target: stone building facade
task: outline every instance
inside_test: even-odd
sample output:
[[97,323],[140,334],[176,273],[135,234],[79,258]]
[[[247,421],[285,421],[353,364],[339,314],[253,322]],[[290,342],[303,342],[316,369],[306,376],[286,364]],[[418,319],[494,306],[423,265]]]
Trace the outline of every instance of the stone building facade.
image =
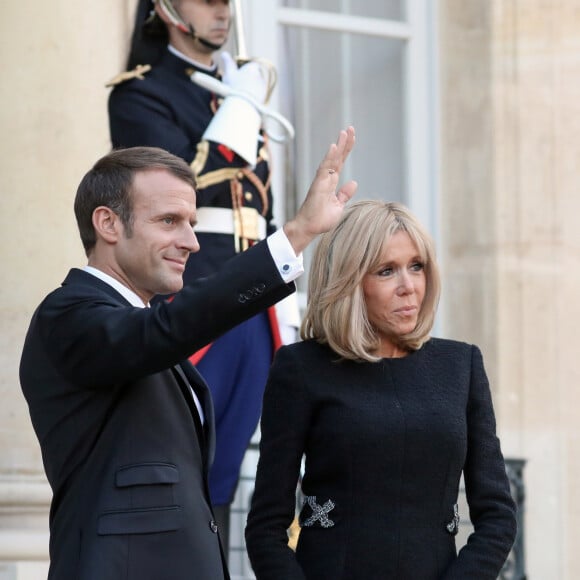
[[[499,431],[506,456],[525,458],[525,516],[526,566],[529,578],[571,580],[580,577],[580,430],[580,299],[580,193],[580,0],[441,0],[437,1],[440,171],[439,227],[445,291],[442,311],[444,334],[481,345],[493,388]],[[68,267],[85,263],[71,207],[78,180],[96,159],[109,150],[104,82],[122,68],[135,0],[104,0],[92,3],[23,0],[3,6],[0,47],[3,77],[0,89],[1,262],[5,280],[0,294],[0,580],[36,580],[46,576],[50,490],[44,479],[40,454],[18,383],[18,363],[24,335],[33,309],[47,292],[60,283]]]

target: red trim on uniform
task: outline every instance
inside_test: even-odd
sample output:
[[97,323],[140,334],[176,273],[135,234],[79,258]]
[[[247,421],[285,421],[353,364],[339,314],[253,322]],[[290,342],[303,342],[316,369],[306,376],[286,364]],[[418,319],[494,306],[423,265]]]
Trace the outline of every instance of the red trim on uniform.
[[267,311],[271,329],[272,334],[273,346],[273,351],[274,353],[283,345],[282,341],[277,317],[275,307],[271,305]]
[[230,163],[234,160],[235,154],[231,149],[224,145],[223,144],[219,144],[217,148],[218,150],[225,159]]
[[210,343],[194,353],[194,354],[189,357],[189,361],[194,365],[195,365],[200,361],[210,348],[212,345],[212,343]]
[[[273,354],[283,345],[281,337],[275,307],[272,306],[267,309],[267,312],[272,336]],[[213,343],[210,343],[199,350],[189,357],[189,361],[195,366],[205,355],[211,347]]]

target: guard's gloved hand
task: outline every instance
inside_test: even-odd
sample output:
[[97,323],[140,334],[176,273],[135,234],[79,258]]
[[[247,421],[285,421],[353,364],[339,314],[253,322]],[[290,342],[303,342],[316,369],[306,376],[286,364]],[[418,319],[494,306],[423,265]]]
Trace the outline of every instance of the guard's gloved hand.
[[222,66],[223,70],[222,81],[233,89],[241,91],[247,94],[261,104],[265,102],[268,86],[268,81],[260,63],[250,61],[239,68],[233,58],[228,52],[224,51],[221,55]]
[[249,62],[238,69],[236,64],[229,53],[223,52],[222,59],[224,69],[222,81],[232,89],[235,93],[226,97],[203,134],[203,139],[223,144],[236,153],[252,167],[256,165],[259,133],[261,125],[261,116],[252,100],[260,105],[264,102],[267,90],[267,81],[261,71],[259,63]]

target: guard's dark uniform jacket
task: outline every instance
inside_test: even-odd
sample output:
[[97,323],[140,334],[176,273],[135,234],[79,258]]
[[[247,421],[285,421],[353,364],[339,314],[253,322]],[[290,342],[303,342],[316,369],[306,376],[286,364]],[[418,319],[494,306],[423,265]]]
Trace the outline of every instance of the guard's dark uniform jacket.
[[[245,249],[255,239],[265,237],[275,230],[272,220],[272,201],[266,136],[258,142],[258,159],[255,167],[250,168],[244,160],[225,146],[203,140],[202,136],[219,106],[220,98],[191,81],[190,76],[196,70],[218,77],[217,70],[213,72],[193,66],[167,50],[159,63],[151,67],[138,67],[134,72],[119,74],[109,98],[110,133],[113,147],[152,146],[165,149],[190,163],[197,180],[198,235],[201,251],[190,256],[184,275],[185,284],[217,270],[237,252]],[[214,342],[201,360],[193,360],[210,387],[214,401],[216,421],[216,446],[215,461],[210,474],[210,489],[214,505],[225,505],[232,501],[245,451],[259,420],[263,392],[275,345],[267,314],[263,313],[235,328]],[[209,209],[210,225],[205,224]],[[216,215],[213,208],[224,210]]]
[[[202,136],[219,105],[216,95],[192,82],[189,77],[196,69],[216,77],[218,73],[198,68],[167,51],[159,63],[141,76],[117,84],[109,96],[110,133],[113,147],[152,146],[165,149],[190,163],[197,179],[197,207],[240,208],[254,208],[266,221],[266,235],[275,231],[272,221],[272,201],[267,146],[263,140],[258,146],[258,162],[252,170],[244,160],[225,146],[201,140]],[[219,268],[222,263],[244,246],[243,240],[238,246],[232,234],[221,234],[198,232],[201,251],[191,256],[185,274],[185,281],[207,275]]]

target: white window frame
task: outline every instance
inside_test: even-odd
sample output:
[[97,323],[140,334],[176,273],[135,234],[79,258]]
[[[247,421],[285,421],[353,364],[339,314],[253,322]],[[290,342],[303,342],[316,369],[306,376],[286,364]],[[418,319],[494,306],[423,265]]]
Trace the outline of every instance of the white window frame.
[[[439,219],[438,214],[439,174],[438,114],[439,110],[436,25],[438,12],[438,0],[406,0],[406,22],[356,16],[345,14],[281,7],[278,1],[242,0],[245,27],[250,54],[269,58],[277,67],[280,62],[277,39],[280,26],[291,26],[330,31],[345,32],[405,41],[404,79],[406,163],[405,171],[407,204],[439,242]],[[273,178],[276,218],[279,224],[284,222],[284,175],[275,171]],[[275,166],[282,167],[283,152],[275,145],[273,153]],[[307,158],[320,157],[324,152],[308,152],[308,143],[301,143]],[[279,97],[275,91],[271,104],[276,109]],[[345,94],[348,94],[348,78],[345,78]],[[300,139],[301,127],[296,127],[297,139]],[[349,0],[342,0],[340,6],[349,5]],[[304,123],[310,122],[306,115]]]

